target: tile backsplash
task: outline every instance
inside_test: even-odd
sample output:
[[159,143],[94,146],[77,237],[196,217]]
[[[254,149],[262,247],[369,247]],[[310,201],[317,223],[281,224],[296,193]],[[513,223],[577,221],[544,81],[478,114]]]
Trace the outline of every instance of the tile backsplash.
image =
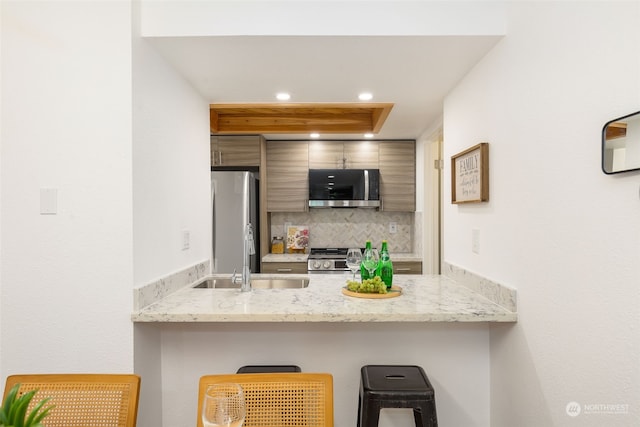
[[[383,239],[387,239],[390,252],[407,253],[415,252],[414,240],[415,232],[414,221],[416,215],[412,212],[382,212],[371,209],[312,209],[308,212],[300,213],[271,213],[271,236],[278,235],[285,235],[284,227],[287,222],[293,225],[308,225],[310,237],[309,247],[364,247],[365,241],[370,238],[374,247],[379,247]],[[389,233],[389,224],[393,222],[397,223],[397,233]]]

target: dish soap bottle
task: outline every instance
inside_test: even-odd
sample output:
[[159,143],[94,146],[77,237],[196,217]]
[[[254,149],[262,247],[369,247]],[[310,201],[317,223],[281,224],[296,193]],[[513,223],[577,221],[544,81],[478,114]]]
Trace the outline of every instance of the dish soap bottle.
[[387,240],[383,240],[380,252],[380,259],[376,271],[376,275],[380,277],[385,284],[388,290],[392,287],[393,277],[393,267],[388,248]]

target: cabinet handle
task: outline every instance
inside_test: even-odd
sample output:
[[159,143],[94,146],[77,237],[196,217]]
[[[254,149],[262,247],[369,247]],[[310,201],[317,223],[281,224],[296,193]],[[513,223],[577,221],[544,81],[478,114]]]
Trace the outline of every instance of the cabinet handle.
[[397,272],[404,271],[410,271],[413,269],[409,268],[397,268],[395,269]]
[[279,268],[278,267],[277,272],[291,272],[292,270],[292,268]]
[[222,154],[221,149],[219,152],[218,150],[219,158],[219,165],[222,165],[223,163],[222,158]]

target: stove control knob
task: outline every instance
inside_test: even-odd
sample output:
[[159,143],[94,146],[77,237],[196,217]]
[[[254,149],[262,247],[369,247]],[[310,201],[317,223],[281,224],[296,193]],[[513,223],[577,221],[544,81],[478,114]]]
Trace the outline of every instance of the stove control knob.
[[316,270],[320,268],[321,266],[321,265],[320,261],[315,260],[317,261],[313,261],[312,265],[313,269],[317,269]]
[[323,266],[323,268],[328,269],[331,267],[331,262],[329,261],[324,261]]

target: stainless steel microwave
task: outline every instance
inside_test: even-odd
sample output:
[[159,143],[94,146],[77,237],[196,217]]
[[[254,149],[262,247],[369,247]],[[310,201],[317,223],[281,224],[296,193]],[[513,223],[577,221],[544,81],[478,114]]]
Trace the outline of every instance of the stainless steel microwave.
[[376,208],[380,206],[380,178],[379,169],[309,169],[309,208],[358,208],[362,207],[371,208]]

